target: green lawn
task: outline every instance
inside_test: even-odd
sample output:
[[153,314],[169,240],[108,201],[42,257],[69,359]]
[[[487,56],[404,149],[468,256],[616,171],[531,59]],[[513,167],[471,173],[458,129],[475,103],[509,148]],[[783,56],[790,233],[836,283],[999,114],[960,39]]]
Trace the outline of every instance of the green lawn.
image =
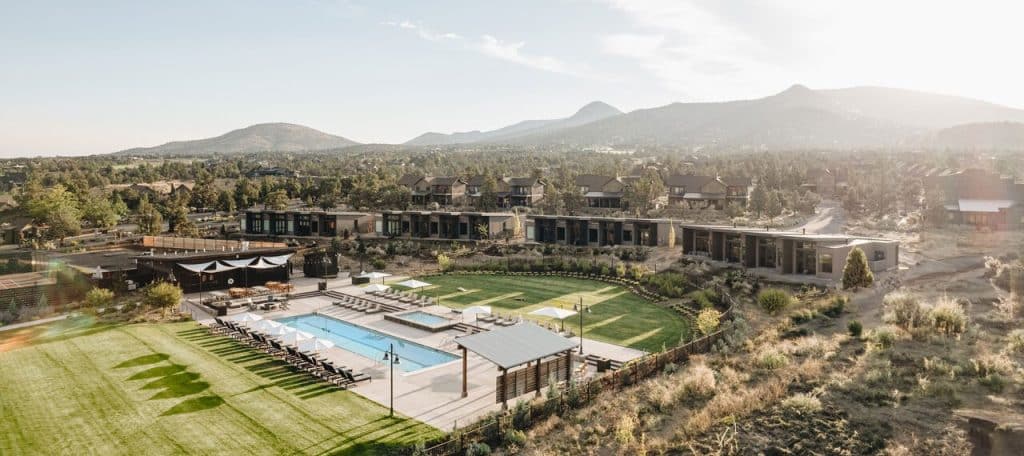
[[[421,294],[441,298],[441,304],[449,307],[462,308],[474,305],[491,305],[495,312],[514,312],[530,319],[550,321],[544,318],[529,316],[528,312],[544,306],[560,307],[570,309],[582,296],[584,304],[592,306],[592,312],[584,315],[585,337],[649,351],[656,351],[678,344],[682,335],[689,332],[689,323],[684,317],[672,310],[647,301],[620,287],[597,281],[554,276],[454,275],[419,278],[434,286],[419,290]],[[572,328],[578,335],[579,317],[570,317],[564,321],[567,328]],[[458,287],[464,288],[466,292],[459,292]]]
[[394,445],[409,443],[441,435],[438,430],[413,420],[387,417],[387,409],[348,391],[339,390],[225,337],[211,337],[194,323],[138,325],[94,325],[78,322],[0,333],[0,455],[43,454],[374,454]]

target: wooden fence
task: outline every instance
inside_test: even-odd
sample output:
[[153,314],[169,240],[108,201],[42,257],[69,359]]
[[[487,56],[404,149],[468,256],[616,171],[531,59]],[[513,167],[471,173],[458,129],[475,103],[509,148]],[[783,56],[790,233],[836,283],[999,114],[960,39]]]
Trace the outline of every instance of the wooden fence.
[[[603,392],[620,390],[665,371],[665,365],[686,363],[692,355],[708,353],[716,342],[726,336],[726,329],[721,329],[715,332],[665,351],[651,354],[625,364],[622,368],[584,382],[576,383],[574,389],[568,385],[562,385],[555,397],[527,403],[532,421],[537,422],[555,414],[586,405]],[[472,442],[487,441],[491,444],[498,444],[494,441],[494,436],[501,436],[505,430],[503,420],[487,417],[455,434],[450,434],[425,448],[425,454],[433,456],[444,456],[457,455]],[[736,301],[725,290],[719,289],[719,294],[728,305],[721,318],[722,321],[732,320]]]
[[[183,250],[207,250],[211,251],[230,250],[240,250],[243,246],[243,242],[230,240],[215,239],[185,238],[161,236],[144,236],[142,240],[143,247],[150,248],[172,249]],[[254,241],[245,241],[250,249],[265,248],[283,248],[288,246],[285,243]]]

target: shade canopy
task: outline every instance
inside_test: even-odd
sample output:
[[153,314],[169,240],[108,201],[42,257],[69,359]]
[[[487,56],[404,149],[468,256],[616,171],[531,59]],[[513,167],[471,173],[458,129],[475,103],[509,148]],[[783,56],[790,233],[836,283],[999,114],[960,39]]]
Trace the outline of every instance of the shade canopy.
[[396,284],[398,285],[412,289],[416,289],[426,287],[431,285],[431,284],[414,279],[410,279]]
[[472,306],[462,310],[463,315],[488,314],[492,314],[492,310],[491,306]]
[[244,323],[253,322],[263,320],[262,316],[248,312],[247,312],[233,316],[227,318],[233,321]]
[[577,346],[575,342],[557,335],[533,323],[527,322],[516,325],[496,329],[455,339],[458,346],[474,352],[504,369],[512,368],[530,362],[567,351]]
[[529,315],[541,316],[554,318],[560,320],[562,320],[570,316],[576,315],[578,312],[570,310],[553,307],[543,307],[530,312]]
[[197,273],[203,272],[212,265],[217,262],[213,261],[208,262],[189,264],[179,263],[178,265],[183,268],[189,271]]
[[283,336],[289,333],[298,331],[296,329],[282,324],[281,324],[276,327],[265,332],[269,336]]
[[224,263],[230,266],[239,267],[247,267],[255,261],[257,260],[257,256],[252,258],[233,260],[220,260]]
[[294,345],[304,340],[310,339],[314,337],[312,334],[299,330],[295,330],[297,331],[289,332],[280,337],[281,341],[286,344],[290,345]]
[[294,254],[284,254],[286,255],[270,256],[265,256],[261,257],[263,261],[272,265],[280,266],[285,264]]
[[320,350],[332,348],[336,345],[331,341],[319,338],[310,338],[298,342],[298,350],[304,352],[319,352]]
[[363,288],[364,291],[369,292],[375,292],[388,290],[390,287],[386,285],[380,284],[373,284]]
[[375,279],[379,279],[391,276],[391,274],[377,271],[367,273],[365,272],[355,277],[362,278]]
[[249,326],[255,331],[262,332],[268,332],[276,328],[283,326],[281,323],[276,322],[272,320],[268,320],[264,319],[256,322]]
[[267,262],[262,256],[258,261],[248,266],[248,268],[253,269],[269,269],[282,266],[279,264],[275,264]]

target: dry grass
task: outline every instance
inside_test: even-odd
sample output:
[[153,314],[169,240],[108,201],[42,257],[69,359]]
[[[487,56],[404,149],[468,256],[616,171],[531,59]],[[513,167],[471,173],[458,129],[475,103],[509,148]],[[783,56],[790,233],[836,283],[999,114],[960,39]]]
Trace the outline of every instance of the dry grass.
[[798,393],[784,399],[781,404],[785,408],[801,413],[815,413],[821,411],[822,407],[822,404],[819,398],[813,395],[804,393]]

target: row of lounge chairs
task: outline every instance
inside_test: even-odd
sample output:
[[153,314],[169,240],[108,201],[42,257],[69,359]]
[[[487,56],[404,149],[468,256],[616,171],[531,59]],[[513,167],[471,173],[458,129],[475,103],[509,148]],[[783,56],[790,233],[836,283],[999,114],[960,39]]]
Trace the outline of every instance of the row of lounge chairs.
[[493,314],[477,314],[477,321],[492,323],[497,326],[511,326],[523,322],[522,316],[512,315],[502,315],[498,313]]
[[323,380],[342,388],[347,388],[364,381],[370,381],[370,377],[363,373],[355,373],[350,369],[343,366],[337,366],[326,360],[301,352],[290,346],[284,345],[275,340],[249,330],[230,321],[215,318],[216,325],[211,325],[211,331],[216,334],[227,335],[254,348],[262,350],[276,358],[281,359],[302,370]]
[[388,289],[389,290],[377,291],[371,291],[367,294],[399,302],[405,304],[413,305],[419,307],[429,306],[435,304],[431,297],[421,296],[414,293]]
[[338,301],[331,302],[333,305],[349,309],[367,313],[367,314],[383,312],[385,310],[379,303],[353,296],[345,295]]

